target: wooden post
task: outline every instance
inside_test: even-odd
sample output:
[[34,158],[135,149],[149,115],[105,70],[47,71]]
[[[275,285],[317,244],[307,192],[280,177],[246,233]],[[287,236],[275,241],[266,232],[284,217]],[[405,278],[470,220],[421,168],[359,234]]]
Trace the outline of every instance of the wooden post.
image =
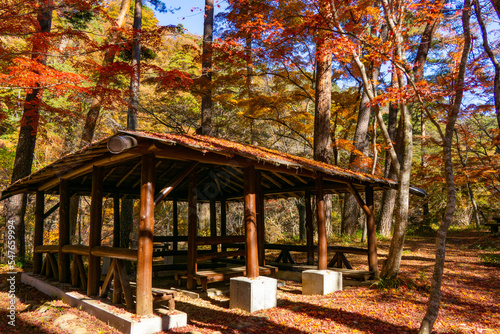
[[59,282],[64,283],[70,283],[70,259],[69,254],[63,252],[62,250],[63,246],[70,244],[70,231],[69,224],[70,214],[69,216],[70,201],[69,184],[68,180],[61,179],[59,189],[60,198],[59,215],[59,240],[58,263]]
[[178,250],[178,243],[177,239],[178,235],[178,202],[176,198],[174,198],[172,202],[173,218],[173,234],[174,238],[173,245],[173,250]]
[[114,209],[113,214],[114,212],[113,229],[113,247],[115,247],[119,248],[120,246],[120,198],[118,193],[114,193]]
[[370,212],[370,214],[366,216],[368,247],[368,256],[369,270],[374,273],[375,278],[379,278],[378,261],[377,256],[376,233],[375,222],[374,201],[374,197],[373,188],[370,186],[366,186],[365,190],[366,204]]
[[[216,203],[215,199],[210,199],[210,236],[212,237],[216,237],[217,235],[217,228],[216,209]],[[217,252],[218,245],[212,245],[211,247],[211,251],[213,252]]]
[[193,170],[189,177],[188,202],[188,255],[187,272],[188,276],[187,281],[187,288],[191,290],[194,286],[193,276],[197,271],[197,265],[196,261],[197,253],[196,239],[197,235],[197,224],[198,220],[197,213],[197,189],[196,170]]
[[255,168],[253,165],[244,168],[244,213],[246,237],[246,269],[247,277],[251,278],[255,278],[259,276],[258,249],[257,238],[256,205],[255,192],[256,176]]
[[316,181],[316,199],[317,213],[318,235],[318,270],[327,270],[327,246],[326,223],[326,219],[324,198],[323,189],[323,177],[317,177],[315,181]]
[[154,189],[155,167],[155,156],[151,154],[142,156],[141,186],[140,191],[140,217],[139,228],[138,249],[136,293],[136,315],[148,315],[153,313],[152,276],[153,241],[154,229]]
[[[120,200],[119,193],[115,193],[113,198],[114,202],[114,208],[113,212],[114,216],[113,225],[113,247],[119,248],[120,246]],[[115,271],[113,279],[113,290],[112,301],[115,305],[121,303],[121,297],[122,289],[120,281]],[[113,261],[110,265],[113,266]],[[108,269],[112,271],[112,268]]]
[[36,253],[35,250],[37,246],[43,246],[44,209],[44,191],[36,191],[35,218],[34,236],[33,249],[33,274],[40,274],[42,267],[42,253]]
[[[227,204],[225,199],[221,199],[220,204],[221,209],[220,218],[220,222],[221,236],[226,236],[227,234],[227,218],[226,214],[227,210]],[[228,248],[224,245],[222,245],[221,250],[222,251],[226,251],[227,249]]]
[[314,265],[314,233],[312,212],[311,201],[311,194],[309,190],[305,190],[305,197],[306,227],[306,234],[307,256],[307,265]]
[[265,236],[264,203],[264,197],[262,192],[261,179],[261,172],[256,170],[256,217],[258,245],[258,251],[259,265],[264,267],[265,263]]
[[101,245],[102,215],[103,184],[103,168],[101,167],[93,166],[92,179],[91,201],[90,216],[89,241],[89,260],[88,271],[87,296],[96,296],[99,294],[100,270],[100,257],[93,256],[91,252],[92,248]]

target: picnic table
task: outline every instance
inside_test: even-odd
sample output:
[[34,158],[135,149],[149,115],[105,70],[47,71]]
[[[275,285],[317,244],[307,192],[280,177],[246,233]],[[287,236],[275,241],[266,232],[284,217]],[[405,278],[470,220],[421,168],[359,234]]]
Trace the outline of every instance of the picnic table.
[[495,217],[493,218],[494,222],[492,223],[487,223],[483,225],[488,226],[490,227],[490,232],[493,233],[498,233],[500,224],[500,217]]
[[[334,257],[328,262],[328,267],[334,267],[339,268],[354,269],[344,254],[356,254],[367,255],[369,250],[362,248],[353,247],[335,246],[327,246],[328,251],[335,252]],[[266,244],[265,247],[267,249],[282,250],[278,256],[273,262],[281,262],[286,263],[297,264],[296,263],[290,252],[307,252],[307,246],[303,245],[293,245],[271,244]]]

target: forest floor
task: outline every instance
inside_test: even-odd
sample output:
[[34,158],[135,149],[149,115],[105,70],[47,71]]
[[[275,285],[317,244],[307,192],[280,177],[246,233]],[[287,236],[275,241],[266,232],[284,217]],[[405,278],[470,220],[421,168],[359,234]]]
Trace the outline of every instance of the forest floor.
[[[383,281],[376,284],[361,286],[345,286],[343,291],[323,296],[302,296],[300,283],[285,280],[285,286],[279,288],[277,307],[250,314],[237,309],[229,309],[229,297],[224,295],[194,299],[180,294],[176,300],[176,308],[188,314],[188,327],[173,329],[173,333],[283,333],[292,334],[315,333],[417,333],[420,322],[425,313],[434,261],[434,237],[422,237],[412,236],[407,239],[403,254],[400,278],[396,281]],[[500,236],[472,230],[449,232],[446,263],[444,271],[441,310],[433,330],[437,333],[500,333]],[[4,268],[4,274],[0,275],[0,333],[118,333],[109,326],[84,312],[68,306],[60,301],[55,301],[31,287],[21,284],[19,275],[16,280],[17,312],[14,328],[8,324],[9,286]],[[366,257],[351,255],[350,260],[355,269],[365,269]],[[378,243],[380,266],[386,255],[389,247],[388,240]]]

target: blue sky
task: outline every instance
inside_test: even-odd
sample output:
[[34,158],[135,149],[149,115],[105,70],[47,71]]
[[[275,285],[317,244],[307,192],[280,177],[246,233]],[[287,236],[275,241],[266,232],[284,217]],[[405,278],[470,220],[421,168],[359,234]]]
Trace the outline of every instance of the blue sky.
[[[168,8],[176,9],[173,14],[171,13],[160,13],[156,12],[156,15],[161,25],[174,25],[181,24],[191,33],[199,35],[202,35],[203,31],[204,8],[205,0],[168,0],[164,2]],[[227,0],[214,0],[215,9],[215,16],[219,11],[217,5],[221,7],[227,7]]]

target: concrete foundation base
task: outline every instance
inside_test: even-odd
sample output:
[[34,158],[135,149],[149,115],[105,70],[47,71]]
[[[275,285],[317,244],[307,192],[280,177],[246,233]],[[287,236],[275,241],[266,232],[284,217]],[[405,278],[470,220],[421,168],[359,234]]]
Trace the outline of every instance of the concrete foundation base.
[[307,295],[325,295],[333,292],[342,290],[342,273],[328,270],[307,270],[302,272],[302,294]]
[[160,309],[156,311],[162,315],[162,326],[164,331],[169,330],[174,328],[183,327],[187,325],[187,315],[185,312],[177,311],[171,311],[164,309]]
[[[132,313],[121,311],[117,313],[115,308],[100,301],[92,299],[84,295],[77,292],[66,292],[27,273],[23,273],[21,277],[21,281],[26,284],[30,285],[49,296],[63,300],[67,304],[82,310],[92,315],[123,333],[130,334],[145,334],[154,333],[173,328],[174,327],[163,327],[165,320],[161,317],[150,315],[152,316],[139,317]],[[182,316],[178,316],[174,315],[173,321],[167,320],[168,326],[178,327],[182,324],[181,320]],[[187,321],[187,315],[182,312],[178,312],[184,314],[185,318],[183,327]]]
[[230,308],[239,308],[248,312],[253,312],[274,307],[277,305],[277,279],[262,276],[252,279],[245,277],[230,278]]

